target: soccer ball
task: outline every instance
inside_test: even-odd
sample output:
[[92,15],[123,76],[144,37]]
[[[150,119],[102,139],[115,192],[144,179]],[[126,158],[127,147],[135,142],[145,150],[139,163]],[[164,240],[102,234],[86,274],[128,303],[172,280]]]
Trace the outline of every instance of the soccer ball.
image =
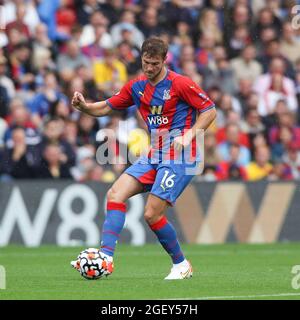
[[79,263],[79,271],[81,275],[82,276],[86,279],[91,280],[95,280],[100,278],[107,274],[107,267],[108,263],[107,259],[98,249],[92,248],[88,248],[83,251],[78,255],[77,260]]

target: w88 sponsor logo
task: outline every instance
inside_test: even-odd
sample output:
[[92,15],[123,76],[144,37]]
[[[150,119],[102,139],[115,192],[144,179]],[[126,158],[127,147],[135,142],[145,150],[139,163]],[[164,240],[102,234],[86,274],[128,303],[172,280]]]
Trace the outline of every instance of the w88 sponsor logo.
[[150,115],[152,116],[148,116],[148,121],[150,125],[158,125],[167,124],[169,122],[168,117],[159,115],[153,116],[155,115]]

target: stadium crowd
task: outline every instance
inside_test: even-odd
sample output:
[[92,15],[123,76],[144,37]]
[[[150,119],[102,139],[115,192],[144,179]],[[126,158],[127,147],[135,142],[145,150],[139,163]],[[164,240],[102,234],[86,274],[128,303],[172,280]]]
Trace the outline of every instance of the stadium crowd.
[[123,112],[113,113],[111,117],[93,118],[79,113],[71,108],[70,101],[74,91],[82,92],[91,102],[105,99],[117,92],[128,80],[141,73],[140,48],[144,39],[153,35],[158,35],[170,44],[167,62],[170,69],[190,77],[205,90],[217,106],[218,114],[216,121],[205,133],[205,166],[203,174],[196,179],[205,181],[228,180],[300,180],[300,30],[293,22],[292,8],[300,1],[285,0],[117,0],[0,0],[1,27],[0,32],[0,180],[69,178],[78,181],[89,180],[111,182],[125,169],[126,164],[99,165],[95,158],[96,150],[105,140],[105,136],[114,135],[109,150],[114,150],[111,156],[117,156],[122,149],[120,145],[127,145],[129,152],[137,154],[149,144],[145,127],[134,106]]

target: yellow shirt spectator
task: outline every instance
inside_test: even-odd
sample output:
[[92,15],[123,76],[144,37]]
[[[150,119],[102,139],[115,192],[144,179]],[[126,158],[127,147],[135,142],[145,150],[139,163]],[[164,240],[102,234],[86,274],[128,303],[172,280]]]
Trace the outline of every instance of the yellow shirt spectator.
[[261,180],[268,177],[268,176],[271,172],[273,168],[272,164],[269,162],[270,158],[270,151],[267,145],[261,145],[256,148],[255,153],[255,161],[252,162],[246,167],[247,177],[249,181],[256,181]]
[[107,51],[103,61],[99,60],[94,62],[93,67],[94,79],[99,89],[103,91],[106,95],[110,96],[114,94],[121,89],[122,86],[126,83],[127,79],[127,73],[126,66],[120,61],[116,58],[113,51]]
[[269,163],[266,163],[263,167],[259,166],[256,162],[251,162],[246,168],[247,173],[247,177],[249,181],[255,181],[263,179],[267,177],[269,177],[268,176],[272,170],[273,166]]

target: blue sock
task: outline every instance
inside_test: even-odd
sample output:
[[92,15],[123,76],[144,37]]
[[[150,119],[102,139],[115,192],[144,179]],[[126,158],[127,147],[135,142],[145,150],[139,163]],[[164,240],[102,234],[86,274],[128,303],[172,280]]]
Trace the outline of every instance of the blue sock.
[[126,204],[124,203],[108,202],[107,205],[107,214],[103,225],[102,230],[101,253],[102,252],[110,256],[113,256],[117,241],[122,230],[125,222]]
[[169,223],[167,219],[164,215],[160,220],[150,226],[151,230],[155,233],[160,243],[170,256],[173,262],[173,264],[177,264],[185,260],[185,258],[181,250],[177,237],[176,232],[174,228],[170,222]]

